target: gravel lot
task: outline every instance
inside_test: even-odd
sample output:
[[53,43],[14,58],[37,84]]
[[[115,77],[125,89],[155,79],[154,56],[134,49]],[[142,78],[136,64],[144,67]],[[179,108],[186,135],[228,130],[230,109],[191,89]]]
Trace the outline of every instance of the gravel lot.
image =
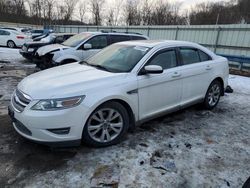
[[176,113],[165,116],[146,123],[136,129],[133,133],[129,133],[123,142],[115,146],[99,149],[82,146],[75,148],[65,148],[55,149],[36,144],[24,139],[15,132],[7,115],[7,106],[9,102],[10,95],[17,84],[23,77],[36,71],[34,65],[28,63],[19,55],[17,49],[12,50],[0,47],[0,183],[1,187],[120,187],[193,187],[241,187],[250,175],[250,78],[231,75],[229,82],[235,93],[225,95],[217,107],[212,111],[201,110],[199,106],[194,106]]

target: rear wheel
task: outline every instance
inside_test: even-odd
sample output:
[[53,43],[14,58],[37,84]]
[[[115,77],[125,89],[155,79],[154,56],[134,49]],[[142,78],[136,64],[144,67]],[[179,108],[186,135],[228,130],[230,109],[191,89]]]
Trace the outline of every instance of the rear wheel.
[[96,147],[100,147],[109,146],[117,143],[120,142],[123,137],[127,131],[129,126],[129,117],[127,112],[125,108],[120,103],[114,102],[109,102],[104,104],[99,107],[92,113],[88,119],[88,120],[84,127],[83,134],[83,141],[88,144]]
[[7,46],[10,48],[12,48],[16,47],[16,43],[15,45],[14,41],[10,40],[7,42]]
[[205,108],[208,109],[213,109],[218,103],[219,102],[222,91],[222,87],[221,83],[217,80],[213,81],[210,85],[208,89],[203,103]]

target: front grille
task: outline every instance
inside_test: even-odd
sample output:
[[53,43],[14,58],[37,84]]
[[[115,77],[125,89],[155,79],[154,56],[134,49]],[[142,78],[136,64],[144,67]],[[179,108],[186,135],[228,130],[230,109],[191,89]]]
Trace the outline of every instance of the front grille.
[[17,120],[16,120],[14,124],[15,124],[16,128],[21,132],[27,135],[31,136],[32,134],[32,132],[20,122]]
[[17,89],[14,93],[13,95],[12,102],[13,105],[15,109],[19,112],[23,112],[23,111],[28,104],[30,103],[31,99],[29,96],[23,93]]

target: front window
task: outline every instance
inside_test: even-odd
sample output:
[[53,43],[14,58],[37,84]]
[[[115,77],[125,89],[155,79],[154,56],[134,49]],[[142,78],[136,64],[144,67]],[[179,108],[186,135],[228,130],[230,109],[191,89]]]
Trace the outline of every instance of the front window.
[[172,68],[177,66],[177,60],[175,50],[167,50],[155,55],[150,61],[148,64],[149,65],[157,65],[162,67],[163,69],[167,69]]
[[102,67],[111,72],[130,72],[134,67],[150,49],[150,48],[140,46],[136,46],[121,44],[115,44],[106,48],[98,53],[87,60],[90,65]]
[[87,42],[87,43],[92,45],[92,49],[101,49],[106,47],[107,45],[108,47],[108,43],[107,36],[103,35],[99,35],[101,36],[96,36],[92,38],[88,41]]
[[92,34],[88,33],[82,33],[75,35],[71,37],[62,43],[63,45],[71,47],[75,47],[77,46],[85,40],[89,38]]

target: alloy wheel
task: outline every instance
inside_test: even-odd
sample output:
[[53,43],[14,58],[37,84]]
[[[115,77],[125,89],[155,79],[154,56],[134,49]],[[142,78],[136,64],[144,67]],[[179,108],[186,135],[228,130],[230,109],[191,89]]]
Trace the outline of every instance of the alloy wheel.
[[87,129],[90,137],[97,142],[102,143],[110,142],[120,135],[122,131],[124,124],[122,116],[117,110],[110,108],[102,108],[97,111],[90,117],[88,122],[87,125]]
[[215,106],[217,103],[220,97],[220,92],[221,94],[220,87],[218,84],[214,84],[210,89],[208,93],[208,102],[210,106]]

